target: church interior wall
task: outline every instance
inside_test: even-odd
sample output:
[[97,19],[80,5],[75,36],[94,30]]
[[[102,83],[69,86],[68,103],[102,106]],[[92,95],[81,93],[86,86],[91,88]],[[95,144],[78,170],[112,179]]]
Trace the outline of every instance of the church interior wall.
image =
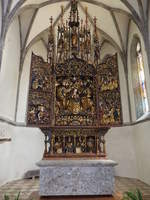
[[132,56],[131,49],[132,43],[135,36],[138,37],[141,43],[144,66],[145,73],[146,85],[147,89],[147,93],[149,104],[150,106],[150,75],[148,63],[147,52],[146,52],[144,43],[143,38],[138,28],[133,21],[132,21],[130,25],[129,33],[128,44],[128,74],[129,88],[129,92],[131,107],[132,121],[136,122],[134,121],[138,120],[136,118],[135,106],[134,99],[133,89],[132,80],[132,72],[131,70],[133,64],[135,64],[131,62],[131,54]]
[[[138,178],[149,184],[150,184],[149,174],[150,168],[150,163],[148,158],[149,154],[149,145],[148,143],[150,135],[149,134],[149,127],[150,123],[148,122],[144,122],[146,123],[141,123],[135,126],[133,126],[132,133],[134,137],[134,144],[136,156],[137,164],[137,170]],[[136,25],[132,22],[131,22],[129,35],[128,48],[128,52],[130,52],[131,52],[131,47],[134,36],[138,37],[140,40],[142,48],[142,53],[143,57],[145,74],[146,81],[147,93],[149,102],[150,104],[150,83],[149,70],[147,58],[147,54],[145,48],[144,42],[140,32]],[[131,54],[129,53],[128,56],[128,70],[129,74],[128,74],[130,90],[130,97],[132,116],[132,120],[135,121],[136,121],[136,117],[134,100],[134,96],[133,92],[132,81],[131,68],[133,63],[131,63],[131,58],[132,52]]]
[[[150,163],[149,156],[150,158],[149,144],[150,138],[149,131],[150,121],[133,126],[127,126],[119,128],[118,127],[110,129],[106,136],[106,146],[108,157],[118,162],[118,166],[116,168],[116,175],[124,177],[137,178],[149,184],[150,184],[150,179],[149,175],[150,167]],[[44,148],[44,137],[40,130],[36,128],[19,127],[0,122],[0,130],[10,134],[12,141],[8,143],[4,143],[0,145],[0,185],[12,180],[22,178],[24,173],[29,170],[36,169],[35,163],[42,159]],[[17,92],[18,76],[20,61],[20,38],[18,18],[15,18],[9,28],[6,38],[5,46],[4,46],[2,63],[0,75],[0,97],[1,101],[0,106],[0,116],[3,118],[15,121],[15,115]],[[19,92],[19,96],[17,118],[17,122],[25,124],[26,122],[26,116],[27,102],[29,78],[31,58],[32,51],[36,54],[40,55],[46,60],[46,49],[42,41],[38,41],[29,50],[25,58],[21,79]],[[150,104],[150,84],[149,69],[147,60],[147,56],[142,36],[136,25],[131,20],[128,42],[128,67],[129,75],[128,73],[131,110],[132,116],[132,120],[136,122],[135,108],[131,74],[131,63],[130,50],[134,34],[139,36],[142,46],[142,50],[144,61],[145,72],[149,102]],[[118,59],[120,80],[121,93],[123,113],[123,119],[125,123],[129,121],[129,107],[125,76],[122,61],[120,55],[118,55]],[[111,44],[105,43],[101,53],[102,58],[107,54],[113,54],[117,52]],[[35,24],[36,28],[32,31],[28,43],[33,38],[39,23]],[[48,25],[48,21],[44,21],[45,27]],[[1,24],[1,13],[0,15],[0,26]],[[40,12],[36,19],[37,21]]]
[[148,184],[150,184],[150,178],[149,174],[150,170],[150,144],[149,146],[150,137],[149,130],[150,124],[149,120],[148,122],[143,123],[136,125],[133,129],[134,140],[136,156],[137,160],[138,180],[139,179]]
[[0,78],[0,97],[1,101],[0,106],[0,116],[6,118],[10,120],[14,120],[15,115],[16,99],[17,91],[18,77],[20,61],[20,40],[19,25],[18,18],[15,18],[11,24],[8,30],[6,37],[5,44],[3,49],[3,53],[1,69]]
[[1,157],[0,162],[0,185],[1,185],[9,181],[15,180],[18,179],[23,178],[23,175],[29,170],[33,170],[37,168],[36,163],[37,162],[42,159],[44,150],[44,136],[41,132],[40,129],[35,128],[17,127],[0,122],[0,133],[2,133],[6,135],[11,138],[11,142],[2,143],[0,146],[0,153]]
[[139,177],[138,176],[137,172],[136,157],[134,146],[134,138],[132,130],[133,132],[133,127],[129,126],[125,126],[127,127],[121,127],[111,128],[108,133],[107,133],[105,138],[106,140],[106,147],[108,158],[109,158],[116,161],[118,164],[115,168],[116,177],[117,176],[135,178]]
[[[29,45],[32,40],[38,35],[42,32],[40,31],[46,30],[49,26],[49,18],[47,16],[51,17],[52,15],[55,20],[57,17],[58,13],[60,13],[60,8],[62,4],[62,2],[58,3],[54,3],[53,6],[53,10],[52,8],[51,13],[49,12],[50,10],[51,5],[48,5],[43,7],[39,9],[34,20],[32,27],[30,31],[30,33],[27,41],[27,45]],[[66,7],[67,3],[68,2],[63,2],[64,9]]]
[[[97,21],[97,26],[101,28],[104,32],[111,36],[112,39],[117,43],[120,48],[121,48],[121,43],[118,36],[117,31],[115,27],[115,25],[110,13],[108,10],[101,8],[103,7],[99,7],[95,5],[92,5],[91,7],[91,3],[82,3],[82,4],[85,8],[87,5],[88,9],[89,14],[90,13],[94,13],[94,17],[95,15],[98,20]],[[101,20],[102,18],[106,20]],[[111,30],[110,27],[110,23],[111,25]]]

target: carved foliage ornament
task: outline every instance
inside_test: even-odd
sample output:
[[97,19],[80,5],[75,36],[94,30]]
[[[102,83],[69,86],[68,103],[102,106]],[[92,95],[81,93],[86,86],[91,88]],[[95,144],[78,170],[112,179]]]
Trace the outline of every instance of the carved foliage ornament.
[[119,81],[119,76],[117,60],[117,53],[116,55],[108,57],[105,62],[99,65],[98,66],[98,73],[99,93],[99,97],[100,117],[100,124],[103,125],[110,126],[120,124],[122,123],[121,102],[120,92]]
[[28,118],[28,124],[33,125],[52,126],[52,118],[53,120],[53,125],[60,126],[109,126],[118,125],[122,123],[121,109],[121,104],[119,82],[119,78],[117,60],[117,55],[111,56],[106,59],[105,63],[99,64],[96,70],[92,64],[88,64],[80,59],[74,58],[68,60],[64,63],[56,65],[54,72],[51,71],[49,64],[44,62],[41,58],[32,54],[31,72],[30,83],[29,95]]
[[51,101],[51,94],[52,90],[51,85],[51,69],[48,63],[44,62],[44,60],[40,57],[33,54],[32,53],[31,69],[30,84],[29,88],[28,111],[27,118],[28,124],[33,125],[49,125],[50,123]]

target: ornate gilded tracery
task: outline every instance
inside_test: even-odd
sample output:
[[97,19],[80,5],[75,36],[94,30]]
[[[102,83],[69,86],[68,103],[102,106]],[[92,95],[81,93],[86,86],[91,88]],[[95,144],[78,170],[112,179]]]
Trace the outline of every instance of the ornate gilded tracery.
[[72,130],[66,129],[61,130],[57,129],[52,129],[50,132],[46,129],[42,129],[45,134],[45,147],[46,145],[45,152],[45,158],[54,157],[76,157],[80,156],[83,157],[88,156],[94,157],[92,156],[104,157],[106,156],[105,145],[105,141],[104,136],[108,129],[107,128],[103,128],[99,134],[97,133],[100,132],[96,129],[70,129]]
[[32,53],[31,71],[30,82],[29,91],[29,95],[28,99],[29,99],[28,107],[28,111],[27,120],[30,125],[34,125],[40,126],[45,125],[49,126],[50,122],[51,123],[50,119],[51,109],[52,96],[51,98],[52,88],[52,87],[51,69],[48,63],[44,62],[44,60],[40,57],[33,54]]
[[94,18],[94,24],[93,39],[86,13],[85,25],[83,24],[83,20],[79,20],[78,6],[76,0],[72,0],[69,21],[64,24],[63,16],[64,12],[62,6],[61,22],[58,26],[57,45],[55,49],[55,43],[52,19],[52,17],[48,39],[48,46],[47,63],[40,57],[32,54],[31,71],[29,93],[27,119],[28,125],[39,127],[45,134],[45,158],[64,157],[77,157],[98,156],[106,156],[104,135],[111,126],[118,125],[122,123],[118,67],[117,62],[117,54],[106,59],[105,63],[100,63],[100,50],[101,48],[97,32],[96,22],[96,18]]
[[103,125],[110,125],[121,124],[122,119],[121,112],[121,103],[120,98],[121,100],[120,93],[119,80],[119,76],[117,60],[117,53],[116,55],[109,57],[106,59],[105,63],[103,63],[97,66],[98,81],[99,89],[99,97],[100,117],[100,124]]
[[60,65],[59,63],[56,67],[56,71],[55,72],[56,76],[55,89],[56,87],[55,108],[55,123],[56,125],[79,126],[89,126],[96,125],[96,77],[95,79],[96,71],[95,69],[92,65],[88,64],[82,60],[75,58],[69,60],[68,61]]

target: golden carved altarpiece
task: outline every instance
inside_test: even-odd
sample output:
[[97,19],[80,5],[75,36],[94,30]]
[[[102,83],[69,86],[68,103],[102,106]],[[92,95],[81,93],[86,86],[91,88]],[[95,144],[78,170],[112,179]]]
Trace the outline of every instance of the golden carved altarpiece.
[[91,157],[93,158],[106,156],[105,147],[105,141],[104,136],[110,127],[122,124],[121,107],[118,66],[117,63],[117,54],[109,57],[106,59],[105,63],[100,63],[100,44],[98,37],[96,23],[96,18],[94,18],[94,22],[93,41],[91,38],[91,33],[86,15],[85,25],[83,25],[83,20],[79,21],[77,2],[76,0],[71,1],[70,19],[69,23],[64,24],[63,19],[63,7],[62,9],[61,24],[58,25],[57,42],[57,53],[55,53],[55,45],[53,27],[51,18],[50,32],[48,39],[48,50],[47,63],[39,56],[32,54],[30,81],[28,104],[27,122],[29,126],[39,127],[45,133],[45,150],[44,157],[45,159],[65,157]]

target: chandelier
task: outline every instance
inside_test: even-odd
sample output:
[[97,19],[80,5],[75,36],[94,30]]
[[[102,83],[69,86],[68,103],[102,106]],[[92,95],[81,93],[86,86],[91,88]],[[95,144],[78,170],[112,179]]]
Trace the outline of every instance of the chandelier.
[[89,25],[87,7],[85,10],[85,23],[82,19],[80,20],[79,16],[78,5],[78,1],[76,0],[71,0],[71,7],[69,19],[69,23],[67,20],[64,23],[64,9],[62,5],[61,10],[61,17],[60,24],[58,24],[57,33],[57,43],[55,44],[54,30],[53,23],[53,19],[51,16],[50,20],[50,24],[48,40],[47,61],[50,65],[54,65],[56,63],[64,63],[65,60],[75,57],[84,60],[88,63],[92,63],[96,65],[100,63],[100,48],[101,48],[97,31],[96,17],[94,17],[93,22],[94,26],[93,35],[91,33],[90,27]]

